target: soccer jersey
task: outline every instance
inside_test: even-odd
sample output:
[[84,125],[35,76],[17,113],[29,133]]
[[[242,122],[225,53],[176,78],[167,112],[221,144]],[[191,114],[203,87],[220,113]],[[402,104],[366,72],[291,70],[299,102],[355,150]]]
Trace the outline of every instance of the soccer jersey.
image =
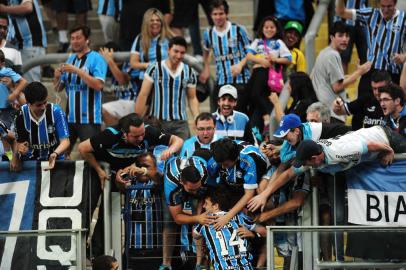
[[[195,233],[204,237],[205,241],[210,253],[210,259],[215,270],[222,270],[235,269],[244,270],[253,269],[251,264],[252,256],[247,249],[248,244],[246,239],[240,238],[237,233],[238,227],[243,226],[252,231],[255,229],[255,225],[249,217],[240,212],[234,217],[223,227],[219,230],[215,230],[212,225],[205,226],[198,224],[194,230]],[[211,215],[215,216],[223,216],[227,214],[226,212],[219,212]]]
[[[205,189],[204,184],[205,186],[208,176],[205,159],[204,161],[202,158],[196,157],[185,158],[183,157],[173,157],[167,161],[165,167],[164,182],[165,200],[167,205],[174,206],[182,204],[188,201],[192,197],[200,197],[204,193]],[[192,166],[196,168],[199,172],[201,176],[202,182],[202,186],[197,195],[192,195],[187,193],[180,182],[180,175],[182,170],[188,166]]]
[[241,74],[235,77],[232,76],[231,70],[231,66],[235,65],[242,61],[242,59],[246,57],[246,48],[251,42],[246,31],[242,26],[229,22],[228,22],[224,32],[217,31],[215,27],[211,27],[204,32],[204,40],[203,42],[205,50],[213,49],[213,54],[215,58],[216,65],[217,83],[218,85],[233,84],[244,84],[248,83],[250,75],[249,69],[246,67],[243,68]]
[[169,145],[171,135],[161,133],[161,131],[151,126],[145,125],[145,136],[142,142],[136,146],[125,142],[123,138],[123,133],[118,126],[114,127],[109,127],[89,140],[94,150],[96,159],[107,162],[110,164],[112,170],[117,170],[128,166],[134,163],[137,156],[145,153],[148,151],[153,151],[154,147],[158,145]]
[[210,149],[211,146],[213,142],[214,142],[221,138],[221,136],[214,134],[213,138],[211,142],[207,144],[204,144],[200,142],[197,136],[194,136],[186,140],[183,145],[180,154],[180,156],[189,157],[191,157],[193,154],[195,150],[203,148],[206,149]]
[[189,66],[183,63],[180,63],[175,73],[172,73],[167,66],[164,60],[148,67],[144,78],[153,82],[154,86],[150,108],[150,114],[160,120],[168,121],[177,120],[187,120],[186,109],[186,96],[187,92],[196,87],[197,79],[195,71]]
[[265,173],[268,166],[268,160],[266,156],[260,152],[259,148],[255,146],[238,144],[240,153],[235,165],[230,168],[224,168],[219,164],[214,161],[214,158],[211,158],[208,163],[208,167],[209,175],[213,178],[219,175],[220,179],[220,182],[236,189],[242,192],[245,189],[249,190],[256,189],[260,180]]
[[246,114],[234,110],[232,115],[226,117],[222,117],[218,111],[214,112],[213,115],[215,118],[216,129],[215,133],[220,136],[229,138],[235,140],[242,140],[254,144],[257,142],[253,134],[250,123],[249,118]]
[[[142,40],[141,34],[136,37],[134,41],[131,49],[131,53],[139,54],[141,64],[142,63],[148,63],[153,64],[156,62],[160,62],[167,59],[168,57],[169,42],[167,39],[163,39],[158,36],[152,39],[148,51],[147,49],[147,54],[145,54],[142,45]],[[134,70],[132,76],[138,75],[140,80],[144,80],[144,71],[140,70]]]
[[[56,104],[48,103],[45,112],[37,122],[31,115],[29,108],[27,104],[22,106],[20,111],[15,120],[15,129],[16,139],[18,143],[29,142],[29,150],[27,154],[22,157],[23,159],[38,160],[48,160],[51,153],[55,151],[59,144],[61,139],[64,139],[69,137],[68,125],[64,114],[60,106]],[[60,154],[57,159],[64,159],[64,155]]]
[[349,103],[344,103],[345,109],[351,114],[363,114],[364,116],[363,127],[366,128],[371,127],[377,125],[385,125],[386,121],[382,109],[378,100],[374,97],[364,96],[366,97],[361,97]]
[[[47,48],[47,43],[46,32],[44,26],[40,8],[37,0],[31,0],[33,8],[32,12],[24,15],[14,15],[10,16],[15,33],[14,32],[14,37],[18,42],[18,49],[30,48],[35,47],[42,47]],[[8,5],[13,6],[22,4],[24,0],[8,0]]]
[[282,40],[278,39],[277,40],[273,39],[256,39],[247,47],[247,52],[251,53],[256,56],[259,57],[264,57],[267,55],[278,58],[286,58],[290,60],[292,60],[292,56],[290,51]]
[[[118,99],[127,100],[136,100],[138,93],[138,87],[134,79],[132,77],[130,80],[126,85],[121,85],[113,78],[112,86],[111,87],[115,95]],[[128,61],[125,61],[121,69],[122,72],[127,73],[131,76],[132,69]]]
[[391,19],[387,20],[384,19],[382,13],[379,8],[365,8],[363,9],[353,10],[353,18],[361,22],[366,26],[368,51],[367,52],[367,60],[372,62],[372,68],[380,70],[386,70],[394,74],[400,74],[402,66],[395,63],[392,59],[394,54],[402,52],[406,38],[406,14],[404,11],[396,10],[395,14]]
[[[64,72],[59,80],[65,85],[67,96],[67,113],[68,123],[87,124],[102,124],[102,114],[101,110],[102,100],[102,91],[98,91],[89,87],[77,74]],[[91,76],[104,82],[106,77],[107,69],[107,64],[101,55],[94,51],[90,51],[79,58],[76,54],[71,54],[65,63],[73,65],[78,68],[87,73]]]
[[[10,89],[4,83],[0,82],[0,109],[4,109],[9,108],[11,107],[9,101],[8,102],[8,97],[10,93]],[[0,70],[0,79],[3,77],[7,77],[11,79],[14,84],[18,82],[22,77],[12,69],[10,68],[5,67],[1,67]]]
[[[0,119],[0,137],[2,138],[4,138],[8,135],[9,131],[9,130],[5,123],[3,123]],[[5,153],[4,146],[1,140],[0,141],[0,160],[1,162],[1,158],[4,154]]]
[[162,247],[162,225],[163,215],[161,189],[151,180],[144,182],[135,181],[133,185],[129,189],[128,194],[130,219],[129,242],[129,247],[136,249],[156,249]]

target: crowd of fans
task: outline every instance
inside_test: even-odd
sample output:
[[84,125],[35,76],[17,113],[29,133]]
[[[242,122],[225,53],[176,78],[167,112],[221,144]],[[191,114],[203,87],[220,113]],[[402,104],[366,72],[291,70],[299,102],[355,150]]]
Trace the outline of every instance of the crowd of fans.
[[[203,269],[209,260],[214,269],[249,269],[266,266],[264,239],[266,225],[300,225],[300,209],[311,190],[310,178],[303,174],[312,167],[323,180],[326,174],[335,174],[343,187],[340,196],[345,197],[345,176],[339,173],[366,161],[378,160],[385,166],[393,163],[394,153],[406,153],[406,114],[405,103],[406,81],[406,53],[402,52],[406,38],[406,13],[396,8],[397,0],[379,0],[379,7],[369,7],[367,1],[336,1],[336,19],[329,31],[329,45],[319,53],[311,74],[306,74],[306,64],[300,44],[312,14],[305,1],[275,0],[268,13],[259,8],[256,38],[252,40],[245,27],[229,20],[230,9],[226,0],[173,0],[174,13],[168,0],[138,1],[98,0],[98,13],[106,44],[96,52],[90,48],[91,29],[87,26],[87,11],[91,8],[90,1],[42,1],[59,42],[59,52],[72,51],[66,62],[55,68],[53,85],[56,92],[65,90],[67,98],[66,112],[57,104],[48,102],[48,90],[41,82],[40,66],[21,74],[21,67],[26,61],[44,54],[47,45],[44,25],[37,0],[0,1],[0,130],[3,140],[0,151],[4,161],[10,159],[10,171],[20,171],[25,160],[48,161],[50,171],[58,160],[69,160],[77,138],[79,154],[97,173],[102,188],[106,180],[114,182],[113,190],[126,192],[131,208],[131,217],[126,219],[127,267],[135,269],[144,266],[148,269]],[[277,252],[284,258],[284,269],[288,269],[293,248],[301,249],[301,239],[288,233],[276,241]],[[208,96],[217,107],[213,112],[201,112],[196,86],[207,82],[211,75],[215,77],[216,86]],[[183,36],[186,29],[190,32],[194,55],[204,65],[200,74],[183,61],[189,44]],[[327,195],[325,207],[320,207],[321,224],[330,225],[332,218],[331,197]],[[198,9],[199,2],[204,7],[210,25],[204,32],[201,43]],[[321,253],[324,260],[332,260],[332,239],[321,237]],[[348,74],[353,42],[357,47],[360,63],[352,73]],[[282,108],[278,96],[285,84],[292,99],[286,109]],[[359,79],[358,98],[350,102],[346,89]],[[280,125],[273,135],[268,132],[272,109]],[[103,89],[112,88],[115,101],[102,103]],[[77,26],[67,30],[67,13],[73,11],[76,15]],[[122,62],[115,61],[114,52],[131,51],[130,58]],[[196,135],[191,137],[187,114],[187,105],[194,119],[193,128]],[[112,174],[108,176],[100,164],[103,160],[109,164]],[[174,262],[174,252],[181,252],[182,262]],[[115,259],[103,257],[107,264],[117,267]],[[333,184],[327,180],[319,184],[329,190]],[[353,116],[353,126],[346,126],[348,114]],[[336,251],[336,260],[343,260],[343,252]],[[211,74],[212,57],[217,71]],[[112,77],[111,85],[106,83],[106,77]],[[259,1],[260,7],[266,7],[265,1]],[[343,249],[343,244],[336,244],[336,248]],[[9,147],[12,155],[5,155]]]

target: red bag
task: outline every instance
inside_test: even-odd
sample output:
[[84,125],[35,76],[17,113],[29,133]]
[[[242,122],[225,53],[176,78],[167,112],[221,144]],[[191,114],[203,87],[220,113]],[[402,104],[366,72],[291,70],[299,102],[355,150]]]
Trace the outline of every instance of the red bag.
[[283,80],[283,76],[282,71],[283,73],[283,68],[284,67],[280,66],[279,72],[277,71],[272,67],[269,68],[268,76],[268,80],[267,82],[268,86],[272,92],[280,93],[282,91],[284,84]]

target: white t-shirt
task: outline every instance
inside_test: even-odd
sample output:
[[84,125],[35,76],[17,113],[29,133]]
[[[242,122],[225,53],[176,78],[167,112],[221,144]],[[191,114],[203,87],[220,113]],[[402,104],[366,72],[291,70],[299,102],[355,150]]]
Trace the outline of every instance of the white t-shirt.
[[13,48],[5,47],[5,43],[2,48],[1,44],[0,47],[1,51],[2,50],[4,54],[6,59],[10,60],[15,66],[21,66],[22,64],[21,54],[18,50]]

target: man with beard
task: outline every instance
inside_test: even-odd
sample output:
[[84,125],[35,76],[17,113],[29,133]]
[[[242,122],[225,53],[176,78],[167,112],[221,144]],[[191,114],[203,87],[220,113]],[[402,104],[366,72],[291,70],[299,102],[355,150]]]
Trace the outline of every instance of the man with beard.
[[218,107],[217,111],[213,113],[216,123],[216,130],[215,134],[235,140],[242,140],[250,143],[255,145],[256,141],[252,131],[250,121],[247,115],[241,112],[233,110],[237,105],[237,98],[238,100],[237,90],[234,86],[230,85],[225,85],[220,88],[218,96]]
[[[340,55],[339,53],[343,51],[347,48],[349,40],[349,30],[347,25],[342,22],[335,22],[330,31],[330,38],[331,42],[329,46],[322,50],[319,54],[316,60],[312,73],[312,81],[318,100],[326,104],[332,104],[335,99],[339,97],[345,100],[347,99],[345,89],[347,87],[356,81],[359,77],[368,72],[371,67],[371,63],[367,62],[356,69],[351,75],[344,77],[344,73]],[[345,116],[340,116],[334,113],[330,107],[332,119],[344,123],[345,121]]]
[[66,107],[69,126],[71,148],[73,147],[78,137],[81,142],[99,133],[101,129],[102,117],[102,92],[107,70],[107,64],[101,55],[89,48],[90,27],[80,25],[73,28],[70,32],[71,46],[74,53],[69,57],[65,63],[55,70],[54,79],[54,86],[57,92],[65,88],[67,93],[68,103]]

